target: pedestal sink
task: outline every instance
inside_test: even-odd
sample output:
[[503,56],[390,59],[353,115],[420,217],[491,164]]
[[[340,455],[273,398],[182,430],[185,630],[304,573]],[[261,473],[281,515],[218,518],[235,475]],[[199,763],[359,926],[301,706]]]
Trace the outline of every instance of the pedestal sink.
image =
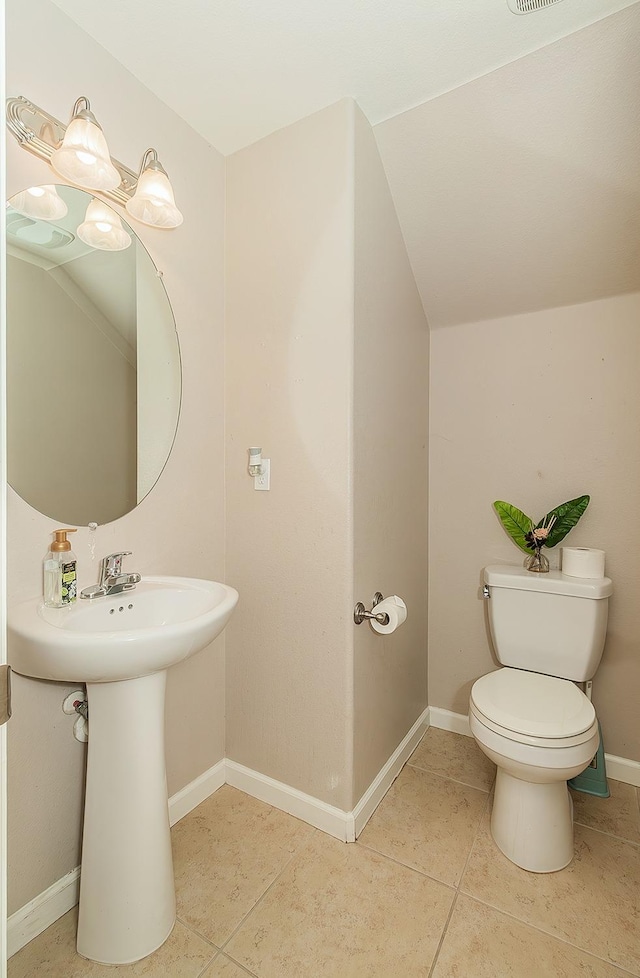
[[175,896],[168,813],[164,747],[164,705],[167,668],[205,648],[224,628],[239,598],[235,589],[212,581],[174,577],[146,577],[134,590],[51,610],[35,599],[18,604],[9,611],[9,655],[12,668],[21,675],[70,683],[86,683],[89,706],[89,737],[77,948],[80,955],[105,964],[125,964],[141,959],[159,947],[169,935],[175,922]]

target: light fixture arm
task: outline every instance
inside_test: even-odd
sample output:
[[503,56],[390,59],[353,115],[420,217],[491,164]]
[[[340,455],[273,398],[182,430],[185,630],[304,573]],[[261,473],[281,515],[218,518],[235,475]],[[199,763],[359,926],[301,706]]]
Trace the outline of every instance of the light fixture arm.
[[[6,103],[7,126],[21,146],[43,161],[50,163],[52,155],[62,142],[67,127],[57,119],[24,97],[7,98]],[[122,179],[121,185],[112,190],[100,190],[95,192],[124,206],[133,196],[137,187],[138,175],[118,160],[111,158],[112,163],[118,171]],[[79,115],[97,124],[90,107],[88,98],[82,96],[75,102],[72,118]],[[79,108],[83,102],[85,107]]]
[[149,167],[152,162],[158,163],[158,156],[157,151],[153,148],[148,148],[143,155],[139,171],[139,176],[147,168]]
[[154,148],[150,148],[145,151],[142,159],[138,175],[138,180],[143,172],[148,169],[160,172],[167,176],[166,171],[159,160],[157,152]]
[[73,108],[71,119],[70,122],[77,118],[83,119],[90,122],[102,131],[102,128],[91,110],[89,100],[86,96],[81,96],[76,101]]
[[[72,113],[72,119],[82,111],[85,112],[90,112],[90,103],[87,97],[81,95],[76,101],[73,108]],[[80,107],[83,102],[83,108],[81,109]]]

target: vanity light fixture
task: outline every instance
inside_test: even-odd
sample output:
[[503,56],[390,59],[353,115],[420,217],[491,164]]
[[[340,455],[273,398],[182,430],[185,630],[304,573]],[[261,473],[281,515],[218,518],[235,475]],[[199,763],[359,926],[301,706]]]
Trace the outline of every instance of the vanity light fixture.
[[60,175],[74,184],[86,189],[103,191],[116,189],[121,182],[121,175],[112,163],[103,131],[90,109],[89,100],[83,96],[75,102],[72,118],[66,130],[61,146],[53,152],[50,162],[52,167]]
[[15,211],[24,216],[38,220],[52,221],[63,218],[68,212],[67,205],[58,194],[55,185],[33,186],[15,195],[11,200],[10,205]]
[[89,204],[86,211],[84,222],[79,225],[77,229],[78,237],[86,244],[99,250],[110,251],[123,251],[131,245],[131,237],[124,229],[120,218],[107,204],[100,200],[94,198]]
[[148,148],[143,156],[135,194],[125,205],[128,213],[137,220],[154,227],[175,228],[183,223],[183,216],[176,206],[172,186],[154,148]]
[[175,228],[183,223],[183,217],[176,205],[171,184],[154,148],[146,151],[138,174],[110,156],[102,129],[91,111],[88,99],[83,96],[76,101],[71,121],[67,127],[54,117],[23,97],[7,98],[6,106],[7,126],[22,147],[50,164],[52,168],[70,183],[99,193],[110,200],[124,206],[132,217],[150,226],[165,229]]

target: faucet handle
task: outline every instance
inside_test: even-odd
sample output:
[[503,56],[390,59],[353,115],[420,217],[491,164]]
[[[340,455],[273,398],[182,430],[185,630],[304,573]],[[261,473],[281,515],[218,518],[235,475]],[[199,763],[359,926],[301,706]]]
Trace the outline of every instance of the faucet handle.
[[126,552],[119,552],[111,554],[103,558],[102,565],[106,576],[117,576],[121,574],[122,562],[124,557],[131,555],[131,550]]

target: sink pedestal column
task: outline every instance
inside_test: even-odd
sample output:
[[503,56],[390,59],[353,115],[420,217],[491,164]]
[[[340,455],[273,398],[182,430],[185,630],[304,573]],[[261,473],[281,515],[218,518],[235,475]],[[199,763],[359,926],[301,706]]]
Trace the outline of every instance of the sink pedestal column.
[[164,744],[164,714],[166,670],[144,677],[120,682],[88,683],[89,733],[77,949],[82,956],[105,964],[124,964],[143,958],[159,947],[169,935],[175,922],[175,896],[167,797]]

